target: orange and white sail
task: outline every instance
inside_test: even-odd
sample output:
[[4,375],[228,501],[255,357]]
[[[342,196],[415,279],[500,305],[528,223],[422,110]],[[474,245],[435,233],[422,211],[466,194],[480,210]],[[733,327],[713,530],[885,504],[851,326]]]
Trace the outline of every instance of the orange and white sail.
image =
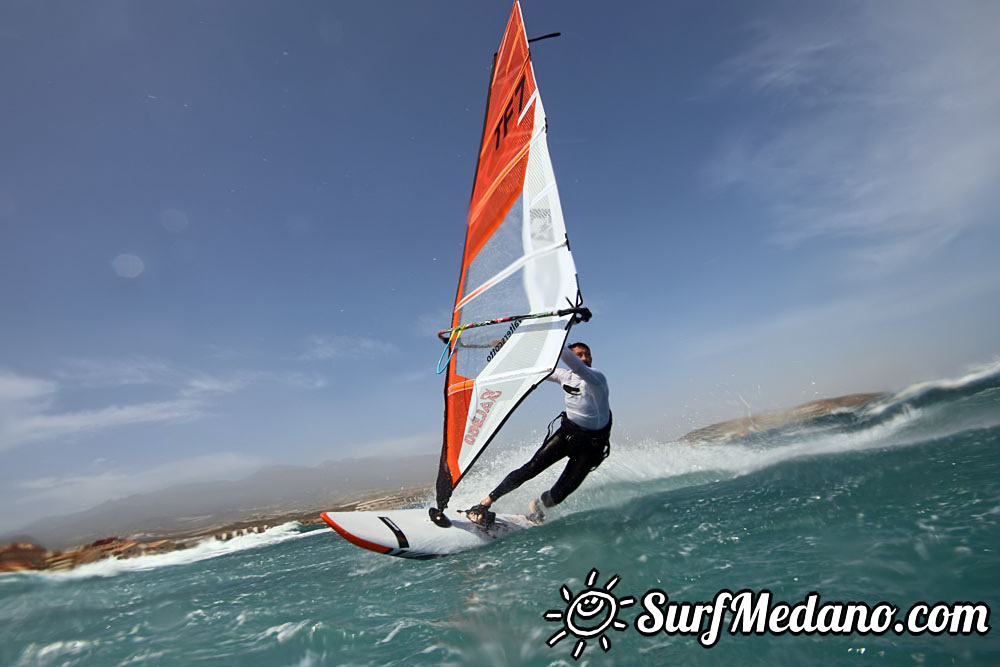
[[[514,409],[554,369],[571,323],[572,313],[558,313],[582,304],[546,140],[546,119],[531,63],[520,7],[515,3],[493,66],[485,121],[467,226],[461,273],[451,323],[450,358],[446,367],[444,439],[437,485],[438,508],[444,509],[453,490]],[[480,323],[472,328],[462,328],[469,323]]]

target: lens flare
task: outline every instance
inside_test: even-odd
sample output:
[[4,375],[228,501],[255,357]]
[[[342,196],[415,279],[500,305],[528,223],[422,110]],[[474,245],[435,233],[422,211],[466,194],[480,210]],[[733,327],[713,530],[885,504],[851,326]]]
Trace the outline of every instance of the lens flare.
[[142,259],[136,255],[132,254],[120,254],[112,260],[112,268],[119,277],[130,279],[138,278],[145,270],[145,265]]

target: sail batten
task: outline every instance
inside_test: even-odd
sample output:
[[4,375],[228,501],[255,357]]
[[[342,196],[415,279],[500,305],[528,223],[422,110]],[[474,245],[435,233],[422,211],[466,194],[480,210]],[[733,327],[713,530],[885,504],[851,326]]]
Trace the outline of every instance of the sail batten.
[[473,290],[465,297],[457,303],[454,310],[458,311],[470,301],[484,293],[493,286],[523,267],[529,262],[567,246],[567,242],[564,238],[562,242],[543,248],[535,250],[529,255],[525,255],[518,260],[512,263]]
[[517,406],[553,371],[565,342],[574,307],[582,304],[546,140],[545,114],[530,59],[520,6],[515,2],[494,64],[467,222],[465,245],[450,329],[443,330],[449,344],[445,384],[445,422],[437,491],[439,509],[445,508],[453,490]]

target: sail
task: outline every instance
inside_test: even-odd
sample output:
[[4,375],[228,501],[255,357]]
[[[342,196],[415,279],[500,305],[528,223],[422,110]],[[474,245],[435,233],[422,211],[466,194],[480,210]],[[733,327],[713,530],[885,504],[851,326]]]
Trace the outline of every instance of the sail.
[[[444,509],[453,490],[516,407],[554,369],[571,323],[572,313],[557,313],[581,304],[575,268],[571,255],[546,140],[547,126],[531,63],[520,7],[515,3],[494,63],[476,174],[467,220],[465,247],[451,325],[445,386],[445,419],[443,444],[437,486],[438,508]],[[481,323],[473,328],[462,328],[469,323]]]

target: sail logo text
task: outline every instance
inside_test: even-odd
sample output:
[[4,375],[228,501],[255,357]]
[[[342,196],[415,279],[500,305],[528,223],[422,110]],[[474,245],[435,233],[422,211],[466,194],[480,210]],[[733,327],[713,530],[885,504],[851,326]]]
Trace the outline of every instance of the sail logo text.
[[485,388],[479,398],[479,403],[474,413],[470,410],[470,423],[467,429],[464,441],[467,445],[473,445],[478,437],[481,428],[484,424],[486,418],[498,398],[502,395],[502,391],[492,391]]
[[500,340],[496,341],[486,360],[489,363],[509,339],[520,325],[521,320],[515,320],[510,326],[504,335]]

